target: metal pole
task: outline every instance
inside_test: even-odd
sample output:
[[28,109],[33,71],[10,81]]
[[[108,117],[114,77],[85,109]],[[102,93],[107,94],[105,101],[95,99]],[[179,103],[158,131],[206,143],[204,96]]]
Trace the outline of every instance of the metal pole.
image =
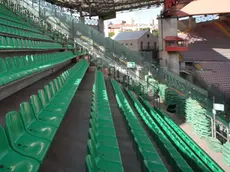
[[214,121],[213,123],[213,118],[211,118],[211,129],[212,133],[211,131],[212,137],[214,137],[214,132],[213,127]]
[[39,19],[40,17],[40,10],[41,0],[39,0]]
[[[213,126],[214,138],[216,138],[216,111],[217,110],[213,109]],[[213,96],[213,106],[214,108],[215,100],[215,96]]]

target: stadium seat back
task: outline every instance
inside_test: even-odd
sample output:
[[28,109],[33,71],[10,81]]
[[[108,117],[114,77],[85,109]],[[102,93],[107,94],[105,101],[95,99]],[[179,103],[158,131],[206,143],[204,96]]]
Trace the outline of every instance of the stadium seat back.
[[57,91],[53,81],[52,80],[49,84],[53,95],[55,96],[57,93]]
[[41,88],[38,92],[38,97],[39,97],[43,107],[47,106],[47,105],[49,102],[49,100],[44,90],[42,89]]
[[8,72],[7,71],[7,66],[4,59],[2,58],[0,58],[0,73]]
[[57,79],[54,79],[53,81],[57,91],[61,90],[60,89],[60,86]]
[[13,59],[9,57],[8,57],[4,60],[6,60],[6,63],[9,70],[13,70],[16,69],[16,66]]
[[53,97],[53,95],[49,85],[45,85],[44,88],[45,91],[48,99],[50,102]]
[[32,95],[30,98],[30,102],[32,106],[33,110],[35,114],[36,117],[41,111],[42,111],[43,107],[41,102],[38,96],[36,95]]
[[89,154],[91,154],[94,158],[98,157],[97,150],[96,149],[96,145],[94,145],[93,141],[89,139],[87,144],[89,152]]
[[20,105],[20,115],[23,122],[25,126],[25,127],[29,127],[28,126],[31,122],[31,121],[35,119],[34,113],[32,108],[30,104],[31,103],[26,102],[22,102]]
[[2,154],[7,150],[9,149],[9,146],[8,141],[5,134],[4,130],[0,125],[0,138],[1,142],[0,146],[0,157],[4,155],[1,155]]
[[16,66],[18,67],[16,68],[24,68],[24,66],[23,59],[19,57],[15,56],[17,57],[14,57],[14,61]]
[[10,111],[12,112],[7,113],[5,117],[5,124],[6,134],[9,140],[13,147],[13,144],[20,135],[25,132],[25,128],[24,130],[23,124],[18,113],[19,112],[14,111]]
[[91,155],[87,155],[86,160],[86,164],[88,172],[98,172],[98,170],[95,160]]

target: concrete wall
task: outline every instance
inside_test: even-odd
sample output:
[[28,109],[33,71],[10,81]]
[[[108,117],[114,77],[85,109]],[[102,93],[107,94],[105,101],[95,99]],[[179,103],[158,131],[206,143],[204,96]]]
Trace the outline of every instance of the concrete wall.
[[158,43],[157,37],[150,33],[151,32],[146,32],[143,36],[138,39],[130,40],[120,40],[119,43],[125,46],[131,50],[136,51],[140,51],[141,49],[141,42],[143,42],[143,48],[144,50],[148,49],[148,41],[149,43],[149,49],[154,49],[156,45],[156,49],[158,45],[157,41]]
[[119,43],[125,46],[131,50],[136,51],[140,50],[139,49],[138,40],[122,40],[120,41],[119,42]]
[[153,49],[157,48],[157,41],[158,43],[157,37],[152,34],[153,33],[147,32],[139,39],[138,40],[138,46],[140,51],[141,49],[141,42],[143,42],[143,49],[148,49],[148,43],[149,41],[150,45],[149,49]]
[[167,68],[169,71],[179,75],[179,54],[175,52],[171,53],[172,52],[168,53],[166,50],[165,52],[165,43],[164,38],[167,36],[177,36],[177,32],[178,32],[177,28],[178,24],[177,18],[166,18],[160,19],[159,17],[158,21],[159,31],[158,37],[159,47],[159,55],[161,67]]

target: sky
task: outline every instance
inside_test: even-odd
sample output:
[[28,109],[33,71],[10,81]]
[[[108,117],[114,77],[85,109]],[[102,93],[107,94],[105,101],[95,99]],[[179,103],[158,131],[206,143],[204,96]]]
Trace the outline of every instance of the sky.
[[132,18],[136,21],[134,22],[138,22],[142,24],[147,24],[151,23],[152,19],[157,17],[158,14],[159,16],[161,9],[162,11],[162,7],[157,7],[159,8],[153,7],[150,9],[146,9],[135,11],[130,12],[126,12],[126,11],[122,13],[121,12],[117,13],[116,18],[114,19],[107,20],[107,23],[111,23],[109,22],[115,23],[120,20],[131,21],[131,17]]

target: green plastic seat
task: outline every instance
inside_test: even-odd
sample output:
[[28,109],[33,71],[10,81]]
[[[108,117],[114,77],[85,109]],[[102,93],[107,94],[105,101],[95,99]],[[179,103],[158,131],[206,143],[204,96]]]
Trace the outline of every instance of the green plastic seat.
[[49,102],[53,101],[52,102],[52,104],[57,105],[60,107],[64,107],[68,106],[68,102],[64,101],[61,101],[57,99],[55,99],[54,95],[53,95],[49,85],[45,85],[44,88],[46,94]]
[[156,162],[152,161],[146,161],[145,159],[144,163],[144,167],[143,172],[168,172],[168,171],[163,164],[160,164]]
[[87,171],[90,172],[96,172],[100,171],[109,172],[122,172],[124,171],[123,166],[119,163],[110,161],[106,159],[104,159],[100,157],[96,157],[96,158],[90,155],[87,155],[86,159],[86,163]]
[[6,134],[10,143],[11,147],[16,151],[23,155],[37,159],[40,163],[44,158],[45,156],[50,144],[49,142],[45,140],[31,135],[26,132],[22,122],[19,115],[16,111],[8,112],[5,118],[5,122]]
[[20,78],[26,75],[26,72],[20,71],[20,69],[17,69],[13,59],[8,57],[5,59],[8,70],[8,74],[9,73],[14,76],[15,80],[16,79]]
[[13,81],[15,79],[12,77],[8,74],[8,70],[4,59],[2,58],[0,58],[0,86],[4,85],[5,84]]
[[88,153],[92,155],[95,158],[99,157],[105,159],[109,161],[116,162],[122,165],[121,156],[120,158],[120,153],[119,149],[115,147],[111,147],[104,145],[102,145],[98,143],[93,142],[93,140],[89,139],[88,142]]
[[97,143],[101,143],[99,144],[104,145],[112,147],[118,148],[118,144],[117,141],[116,136],[107,135],[103,134],[104,135],[97,133],[99,132],[94,131],[91,127],[88,131],[89,138]]
[[0,138],[1,142],[0,147],[0,167],[1,165],[0,171],[3,172],[9,171],[20,172],[37,172],[39,168],[40,165],[39,162],[31,158],[24,156],[23,156],[17,152],[11,149],[4,131],[2,127],[0,125]]
[[58,105],[56,105],[51,102],[49,102],[48,98],[44,90],[42,89],[41,88],[38,92],[38,96],[40,99],[44,110],[50,112],[54,112],[59,114],[63,116],[64,116],[67,110],[67,106],[63,106],[65,107],[61,106],[61,107]]
[[32,106],[33,110],[35,114],[36,119],[37,119],[43,123],[55,126],[55,127],[59,127],[61,122],[63,118],[63,116],[61,116],[61,115],[54,112],[49,112],[44,110],[41,102],[38,96],[36,95],[32,95],[30,98],[30,102]]
[[57,129],[57,128],[51,125],[48,125],[40,122],[36,120],[33,110],[31,106],[28,102],[24,102],[20,104],[20,115],[24,125],[27,132],[37,137],[39,137],[47,140],[51,142],[52,142],[53,139],[56,133]]

